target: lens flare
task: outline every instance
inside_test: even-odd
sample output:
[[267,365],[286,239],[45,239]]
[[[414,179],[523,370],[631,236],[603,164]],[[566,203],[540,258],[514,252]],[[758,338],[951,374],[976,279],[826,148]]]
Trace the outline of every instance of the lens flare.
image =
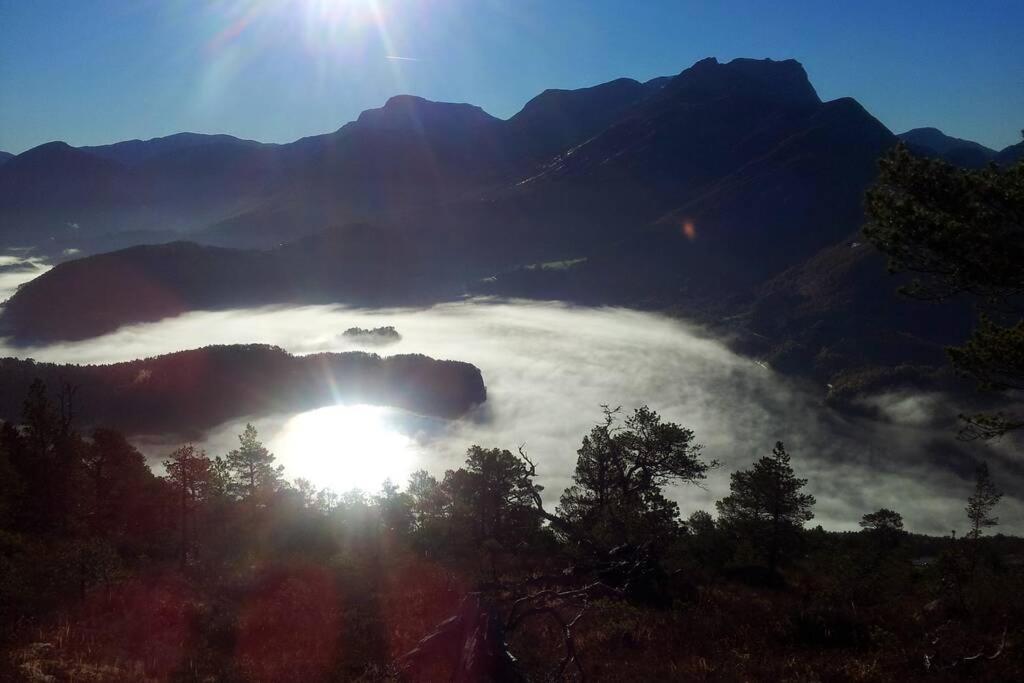
[[371,492],[377,491],[386,479],[401,483],[406,481],[415,468],[417,457],[414,441],[396,428],[389,418],[393,410],[365,405],[336,405],[299,414],[289,420],[282,431],[270,445],[292,478],[302,477],[339,492],[355,489]]

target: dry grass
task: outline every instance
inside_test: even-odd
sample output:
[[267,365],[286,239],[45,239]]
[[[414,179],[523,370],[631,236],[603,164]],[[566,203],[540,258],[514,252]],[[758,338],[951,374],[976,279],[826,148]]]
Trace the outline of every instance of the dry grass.
[[[377,547],[322,563],[293,561],[259,565],[200,586],[173,572],[136,578],[92,590],[83,601],[25,637],[12,660],[17,677],[31,681],[257,681],[381,680],[391,676],[390,663],[455,611],[470,583],[407,551]],[[1021,586],[1021,577],[1008,577],[991,590],[978,588],[973,614],[956,616],[934,602],[927,582],[912,583],[883,599],[841,596],[825,580],[792,576],[789,589],[771,590],[717,580],[703,585],[695,602],[661,610],[607,599],[593,604],[575,628],[575,644],[587,679],[607,681],[876,681],[945,680],[1024,681],[1024,602],[1012,590]],[[539,616],[513,634],[511,644],[521,666],[538,681],[565,653],[561,627]],[[985,657],[944,670],[937,669],[980,651]],[[418,675],[418,680],[438,680],[440,669]],[[997,651],[1004,628],[1007,632],[998,658],[986,659]],[[932,670],[925,669],[925,654],[932,658]]]

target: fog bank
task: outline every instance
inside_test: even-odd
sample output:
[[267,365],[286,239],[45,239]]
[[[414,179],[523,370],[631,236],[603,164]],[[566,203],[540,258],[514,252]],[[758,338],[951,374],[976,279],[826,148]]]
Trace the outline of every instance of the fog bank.
[[[843,417],[823,407],[819,388],[804,387],[731,351],[693,326],[658,315],[614,308],[579,308],[557,303],[473,301],[416,310],[351,310],[336,305],[194,313],[163,322],[129,327],[93,340],[33,348],[2,348],[3,355],[29,356],[41,361],[84,363],[116,362],[210,344],[259,342],[276,344],[293,353],[363,349],[385,354],[416,353],[471,362],[481,368],[490,400],[468,419],[448,423],[389,411],[323,413],[299,422],[289,416],[254,416],[254,421],[286,467],[288,476],[304,476],[333,487],[369,486],[388,475],[399,479],[412,469],[425,468],[437,474],[460,463],[471,443],[513,449],[522,444],[537,462],[548,503],[553,506],[569,479],[581,437],[602,417],[600,404],[621,405],[625,411],[646,403],[667,418],[694,429],[707,457],[722,462],[703,489],[688,487],[674,492],[684,513],[708,508],[728,490],[728,473],[769,452],[777,439],[785,442],[799,475],[808,479],[808,489],[818,498],[814,523],[835,529],[853,529],[863,514],[884,506],[902,512],[910,530],[937,534],[965,528],[963,506],[972,488],[973,459],[988,458],[997,482],[1008,493],[998,510],[1003,531],[1024,532],[1024,506],[1019,495],[1022,472],[1011,458],[1012,444],[963,444],[956,442],[956,412],[941,396],[885,395],[872,400],[888,420]],[[352,326],[369,328],[394,325],[402,339],[384,348],[361,345],[341,333]],[[231,448],[241,423],[222,426],[209,434],[205,443],[212,456]],[[156,438],[141,445],[155,456],[168,447]]]

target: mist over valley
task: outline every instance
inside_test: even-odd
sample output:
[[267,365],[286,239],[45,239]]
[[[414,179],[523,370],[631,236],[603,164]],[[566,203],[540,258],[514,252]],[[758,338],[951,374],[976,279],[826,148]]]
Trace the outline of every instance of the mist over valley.
[[10,4],[0,25],[0,123],[0,229],[0,681],[581,681],[585,680],[1024,681],[1024,145],[1017,136],[1018,8],[932,5],[844,6],[568,3],[227,0],[217,3]]

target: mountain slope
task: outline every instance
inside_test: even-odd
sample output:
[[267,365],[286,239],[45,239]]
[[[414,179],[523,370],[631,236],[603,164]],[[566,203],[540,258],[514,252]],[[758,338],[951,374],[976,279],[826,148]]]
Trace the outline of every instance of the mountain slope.
[[897,136],[917,152],[941,158],[953,164],[968,168],[979,168],[984,166],[996,157],[996,151],[973,141],[948,136],[938,129],[931,127],[911,129]]
[[996,156],[995,162],[1003,166],[1008,166],[1018,162],[1024,158],[1024,141],[1015,145],[1009,146],[1000,151]]
[[531,159],[554,155],[590,138],[614,122],[629,108],[657,89],[632,79],[623,78],[595,86],[573,90],[546,90],[528,102],[519,112],[509,119],[507,128],[514,144],[526,150],[525,156]]
[[64,262],[23,286],[4,304],[0,332],[20,342],[40,342],[64,339],[82,339],[108,333],[125,324],[157,321],[193,310],[210,310],[275,303],[305,303],[341,301],[368,306],[407,305],[425,303],[457,295],[462,274],[453,266],[412,244],[405,234],[374,226],[355,224],[308,237],[270,251],[229,249],[183,242],[135,247]]
[[[784,130],[787,121],[772,121],[772,112],[816,106],[819,100],[796,62],[737,60],[725,65],[707,59],[673,78],[658,78],[643,84],[625,79],[571,91],[545,91],[505,122],[470,105],[439,103],[401,95],[332,133],[303,139],[287,145],[263,145],[226,136],[186,134],[86,148],[78,151],[132,170],[114,183],[117,197],[98,196],[92,214],[80,214],[80,207],[66,207],[58,194],[39,192],[26,202],[16,173],[0,179],[0,207],[16,199],[30,211],[32,220],[0,214],[0,220],[36,243],[91,250],[94,244],[109,243],[111,233],[153,230],[196,235],[200,240],[223,245],[269,247],[332,226],[361,221],[400,224],[453,212],[453,223],[475,221],[480,202],[511,196],[495,213],[515,215],[515,222],[530,221],[539,213],[572,217],[582,208],[591,216],[613,213],[643,219],[686,199],[681,194],[718,178],[749,159]],[[538,181],[521,193],[518,188],[528,179],[559,182],[569,179],[571,186],[537,188]],[[648,202],[643,193],[671,194],[660,206]],[[619,155],[615,164],[603,166],[607,153]],[[747,125],[752,127],[741,140],[733,139]],[[68,222],[80,226],[72,236],[67,233]],[[653,155],[635,145],[657,146]],[[607,183],[621,184],[609,197]],[[633,149],[620,149],[624,140],[634,143]]]
[[228,135],[220,134],[210,135],[185,132],[143,141],[136,139],[104,145],[79,147],[80,150],[129,166],[135,166],[166,154],[188,149],[207,147],[222,149],[237,147],[251,148],[275,146],[248,140],[244,140]]
[[[7,329],[25,338],[96,334],[126,322],[156,319],[192,307],[219,307],[265,301],[338,300],[359,303],[408,303],[452,296],[465,290],[656,307],[714,308],[860,228],[862,193],[874,176],[877,158],[896,138],[852,99],[821,102],[797,61],[739,60],[723,64],[711,59],[648,86],[625,80],[588,90],[543,95],[506,123],[470,105],[431,103],[418,98],[397,97],[336,132],[276,148],[270,170],[281,175],[255,210],[238,212],[214,233],[226,245],[256,235],[265,247],[291,241],[268,252],[200,251],[195,269],[182,254],[200,247],[177,245],[124,252],[59,267],[14,295],[2,320]],[[155,301],[107,315],[90,313],[117,289],[99,273],[116,267],[123,281],[151,271]],[[516,133],[531,128],[550,131],[551,140],[590,136],[531,170],[514,141]],[[559,126],[559,111],[598,109],[570,130]],[[526,268],[529,263],[569,260],[572,268]],[[241,280],[214,273],[218,259]],[[62,311],[56,322],[47,322],[47,310]],[[318,237],[304,235],[342,224]]]
[[596,226],[612,202],[620,212],[630,211],[602,242],[558,258],[588,257],[586,261],[566,270],[520,269],[502,274],[481,289],[491,293],[562,297],[580,301],[668,306],[686,302],[701,306],[740,292],[800,261],[858,229],[863,219],[862,193],[875,176],[877,158],[897,141],[887,129],[850,98],[821,104],[798,63],[744,60],[727,64],[705,61],[684,72],[618,122],[528,184],[535,192],[563,196],[586,187]]
[[33,207],[42,202],[58,202],[66,206],[94,205],[104,202],[117,202],[123,198],[123,189],[129,182],[128,170],[120,164],[74,148],[63,142],[53,142],[36,147],[10,159],[0,167],[0,185],[3,189],[0,199],[0,208],[12,208]]
[[835,373],[866,366],[895,365],[905,363],[940,366],[946,364],[944,346],[962,341],[971,329],[973,317],[970,307],[964,302],[951,302],[941,305],[909,299],[899,294],[897,289],[910,278],[888,275],[884,257],[855,234],[851,239],[824,248],[806,261],[768,280],[755,290],[753,302],[745,307],[745,329],[758,335],[765,343],[763,352],[770,362],[781,369],[813,374],[825,381],[831,381]]

